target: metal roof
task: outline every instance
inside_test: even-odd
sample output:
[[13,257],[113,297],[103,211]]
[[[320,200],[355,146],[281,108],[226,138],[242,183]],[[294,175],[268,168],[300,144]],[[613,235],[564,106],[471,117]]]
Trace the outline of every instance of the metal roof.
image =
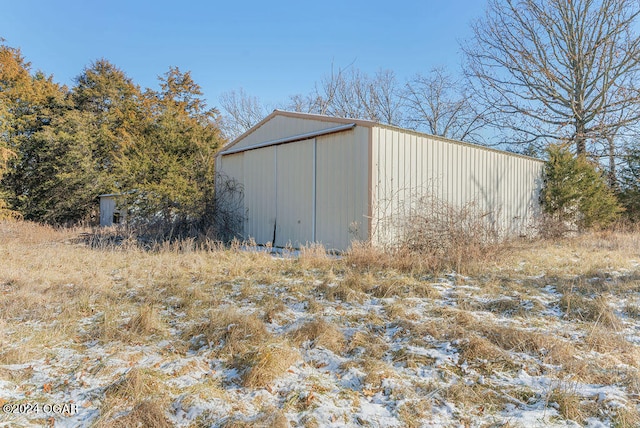
[[[282,116],[286,117],[320,121],[332,123],[338,123],[347,125],[360,126],[371,128],[376,127],[383,128],[428,138],[476,148],[494,152],[506,154],[517,157],[543,162],[541,159],[521,154],[498,149],[478,144],[465,142],[444,137],[416,131],[391,125],[384,124],[369,120],[348,118],[342,118],[325,115],[309,113],[294,112],[276,109],[270,114],[250,129],[223,147],[217,155],[225,155],[275,144],[282,144],[302,140],[301,136],[283,137],[282,141],[278,140],[274,140],[254,145],[250,148],[246,148],[235,150],[231,150],[232,147],[258,129],[264,124],[276,116]],[[313,136],[308,136],[305,138],[313,138]],[[327,132],[333,128],[327,128]],[[322,133],[314,136],[324,135]],[[340,132],[341,130],[332,132]]]

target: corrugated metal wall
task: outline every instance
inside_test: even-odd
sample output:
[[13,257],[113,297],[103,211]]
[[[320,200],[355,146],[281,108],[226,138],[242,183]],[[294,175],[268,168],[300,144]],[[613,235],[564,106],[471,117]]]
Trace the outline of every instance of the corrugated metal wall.
[[290,245],[298,248],[314,241],[314,189],[314,154],[315,140],[311,139],[293,143],[280,145],[275,148],[277,153],[276,188],[276,235],[275,246],[282,247]]
[[369,228],[368,209],[368,154],[369,128],[363,127],[356,127],[353,131],[345,132],[317,138],[317,159],[316,236],[316,240],[329,249],[346,250],[354,239],[364,241],[368,239]]
[[[288,245],[299,247],[312,242],[320,242],[329,249],[346,250],[353,239],[366,240],[369,232],[368,209],[368,167],[369,127],[356,127],[355,129],[306,140],[272,146],[221,156],[218,162],[218,171],[228,178],[232,178],[241,183],[244,190],[243,198],[244,228],[240,233],[246,238],[252,238],[259,244],[271,243],[280,247]],[[284,134],[272,135],[264,138],[275,139],[306,132],[297,126],[279,130]],[[321,121],[324,129],[333,125]]]
[[246,220],[244,231],[244,236],[254,238],[257,243],[264,244],[273,240],[276,217],[276,180],[275,175],[277,159],[276,154],[276,147],[267,147],[259,150],[248,151],[241,154],[244,158],[244,179],[243,183],[244,191],[244,203]]
[[[533,159],[384,126],[375,126],[366,122],[359,122],[355,128],[328,135],[219,156],[217,170],[241,183],[244,190],[241,210],[246,217],[241,234],[247,238],[252,237],[260,244],[273,243],[277,246],[291,245],[298,247],[312,241],[320,242],[330,249],[346,250],[354,239],[363,240],[371,239],[376,244],[391,242],[398,236],[399,227],[425,195],[455,206],[473,202],[478,212],[486,214],[487,221],[504,233],[525,233],[538,209],[538,194],[543,163]],[[275,115],[234,146],[238,148],[326,129],[340,123],[324,119],[280,116]]]
[[267,121],[244,138],[233,145],[234,149],[245,147],[260,143],[279,139],[285,137],[299,135],[340,125],[343,122],[332,122],[328,120],[306,119],[283,116],[274,116],[271,120]]
[[372,179],[374,187],[373,210],[373,241],[379,244],[393,241],[399,233],[399,229],[419,200],[426,195],[454,206],[460,206],[473,202],[478,212],[486,214],[486,218],[502,233],[527,233],[538,207],[537,197],[541,184],[542,161],[474,146],[384,127],[372,127]]
[[234,222],[231,224],[222,226],[226,227],[230,226],[231,230],[224,230],[232,236],[243,236],[245,227],[243,219],[245,215],[244,196],[243,185],[244,187],[244,155],[241,153],[222,157],[216,158],[216,197],[221,209],[225,211],[225,215],[231,217],[226,220]]

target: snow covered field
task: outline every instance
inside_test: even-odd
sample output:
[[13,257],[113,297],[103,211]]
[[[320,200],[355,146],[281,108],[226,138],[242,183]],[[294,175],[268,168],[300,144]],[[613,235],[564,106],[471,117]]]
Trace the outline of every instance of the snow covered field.
[[57,231],[29,224],[0,223],[0,426],[122,426],[241,427],[245,426],[498,427],[640,427],[640,235],[603,234],[559,242],[520,242],[495,261],[461,274],[401,271],[360,264],[348,255],[340,259],[324,257],[316,251],[302,252],[299,257],[274,257],[266,253],[217,249],[193,251],[171,248],[151,253],[128,247],[91,249],[78,238],[78,231]]

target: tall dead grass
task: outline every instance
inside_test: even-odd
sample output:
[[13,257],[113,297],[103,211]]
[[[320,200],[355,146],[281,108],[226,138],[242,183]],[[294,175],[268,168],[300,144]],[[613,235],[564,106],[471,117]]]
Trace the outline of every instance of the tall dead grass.
[[155,374],[148,370],[139,369],[134,367],[104,389],[105,398],[100,409],[100,415],[95,425],[99,428],[114,427],[125,427],[150,426],[162,428],[172,426],[165,414],[166,397],[162,387]]
[[334,323],[330,323],[322,319],[314,319],[307,322],[292,332],[290,336],[294,343],[299,346],[306,341],[310,341],[313,347],[322,347],[330,350],[338,354],[342,352],[346,344],[344,334]]
[[261,388],[269,386],[273,381],[283,375],[290,366],[300,359],[300,354],[286,342],[278,342],[276,343],[271,343],[258,347],[256,351],[252,352],[236,357],[234,366],[244,372],[242,376],[243,386],[254,388]]
[[234,308],[229,306],[211,311],[206,322],[195,325],[183,333],[183,338],[192,341],[192,346],[196,348],[206,345],[213,347],[218,354],[232,356],[236,354],[245,354],[261,344],[273,339],[272,335],[268,333],[265,323],[255,314],[241,312]]
[[[80,348],[97,339],[110,354],[101,362],[78,362],[78,371],[105,379],[104,396],[98,400],[101,415],[95,426],[167,426],[172,391],[160,370],[134,369],[112,381],[107,375],[109,358],[135,363],[137,357],[127,353],[140,341],[147,347],[168,337],[171,344],[158,351],[162,358],[180,358],[191,353],[236,370],[239,377],[206,386],[207,380],[190,388],[202,388],[196,400],[222,396],[230,382],[234,387],[277,389],[278,379],[310,363],[303,348],[328,348],[360,372],[368,393],[401,393],[383,388],[398,375],[398,369],[432,369],[447,379],[433,380],[435,387],[407,397],[397,411],[407,426],[423,426],[429,406],[448,398],[467,410],[491,400],[485,410],[509,402],[495,390],[465,383],[462,361],[477,373],[486,375],[500,372],[508,376],[525,369],[531,374],[627,388],[630,405],[618,408],[598,406],[598,418],[605,416],[620,426],[637,426],[640,419],[632,404],[640,386],[638,346],[629,341],[627,328],[640,317],[635,296],[640,289],[638,236],[608,235],[604,232],[556,241],[539,240],[504,244],[510,249],[489,260],[483,255],[476,259],[439,261],[440,255],[406,247],[406,252],[388,251],[357,243],[343,258],[331,258],[318,246],[303,251],[300,258],[275,258],[263,253],[244,251],[238,246],[201,249],[188,242],[146,250],[137,245],[127,249],[116,245],[94,248],[74,238],[83,230],[58,230],[28,223],[0,226],[0,365],[44,360],[60,342]],[[548,395],[563,417],[581,420],[592,415],[570,390],[558,388]],[[286,422],[283,409],[271,409],[282,417],[271,418],[269,409],[252,416],[236,414],[223,422],[230,426],[265,426]],[[436,368],[435,359],[411,347],[432,347],[448,342],[458,351],[459,364]],[[0,369],[0,377],[25,384],[32,380],[32,369]],[[317,401],[278,399],[291,409],[311,410]],[[435,273],[451,269],[479,274],[465,278],[453,274],[442,279]],[[361,304],[379,305],[380,310],[363,313]],[[360,392],[348,389],[344,396],[357,397]],[[306,322],[297,325],[299,316],[309,317]],[[564,316],[553,313],[559,304]],[[314,388],[322,388],[321,382],[311,381]]]
[[369,244],[354,244],[346,255],[349,263],[369,269],[395,269],[405,272],[433,272],[454,271],[468,274],[475,273],[484,268],[483,264],[505,253],[510,244],[491,218],[496,213],[482,212],[473,201],[458,207],[432,196],[421,197],[409,210],[407,214],[383,220],[378,226],[382,235],[395,235],[394,242],[381,248],[375,247]]

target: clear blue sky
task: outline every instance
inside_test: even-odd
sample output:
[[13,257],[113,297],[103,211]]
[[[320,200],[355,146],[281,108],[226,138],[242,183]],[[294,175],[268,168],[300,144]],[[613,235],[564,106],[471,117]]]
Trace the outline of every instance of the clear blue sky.
[[0,35],[7,45],[20,48],[32,67],[54,75],[55,81],[70,85],[83,68],[96,59],[105,58],[124,70],[139,86],[157,88],[157,77],[173,66],[190,72],[201,86],[210,107],[217,107],[220,93],[242,87],[246,92],[272,104],[286,101],[289,95],[309,92],[322,76],[330,72],[331,66],[342,67],[354,62],[355,67],[371,74],[380,69],[392,69],[400,79],[444,64],[457,72],[461,59],[458,41],[468,36],[470,22],[483,14],[485,0],[441,0],[351,1],[347,0],[289,1],[187,1],[63,0],[55,1],[5,0],[0,8]]

